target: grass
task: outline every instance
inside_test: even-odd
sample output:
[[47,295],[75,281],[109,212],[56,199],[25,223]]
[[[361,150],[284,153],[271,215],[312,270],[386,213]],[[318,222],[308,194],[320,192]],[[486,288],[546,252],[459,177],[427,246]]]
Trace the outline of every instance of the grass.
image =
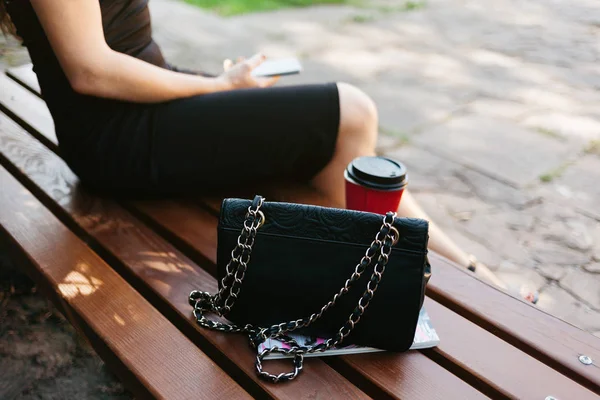
[[406,1],[403,8],[404,11],[410,11],[420,9],[425,7],[427,2],[423,1]]
[[[189,3],[207,9],[211,10],[222,16],[229,16],[260,11],[268,11],[292,7],[304,7],[321,4],[346,4],[358,7],[365,8],[375,9],[384,14],[395,12],[403,12],[417,10],[425,7],[428,3],[424,0],[410,0],[402,2],[396,6],[388,6],[374,7],[368,5],[361,0],[183,0]],[[358,15],[352,18],[353,22],[360,23],[371,22],[375,16],[363,15]]]
[[586,154],[590,154],[599,155],[600,157],[600,140],[593,140],[588,143],[589,144],[585,147],[584,151]]
[[[545,174],[538,176],[541,182],[548,183],[561,176],[562,176],[566,169],[573,164],[576,160],[570,160],[565,162],[561,165],[555,169],[550,171]],[[600,140],[591,140],[583,150],[583,154],[587,154],[596,155],[600,156]]]
[[427,5],[427,1],[423,0],[417,1],[410,1],[398,2],[401,4],[390,6],[389,5],[383,6],[374,6],[363,3],[355,4],[358,7],[374,9],[378,10],[381,14],[386,14],[398,12],[405,12],[417,10],[425,8]]
[[[355,6],[359,8],[374,10],[382,15],[398,12],[404,12],[416,10],[426,7],[426,1],[408,1],[396,6],[373,6],[358,0],[349,0],[347,3]],[[366,23],[376,20],[377,16],[372,14],[358,14],[349,18],[344,22]]]
[[356,23],[366,23],[375,20],[375,16],[371,15],[364,15],[358,14],[360,15],[355,15],[350,18],[349,21]]
[[392,137],[398,140],[396,144],[398,146],[405,146],[409,144],[411,140],[409,135],[406,132],[398,131],[386,128],[380,125],[379,128],[379,132],[384,135]]
[[566,138],[559,133],[553,130],[547,128],[541,127],[537,127],[536,126],[535,131],[545,136],[553,138],[562,141]]
[[560,176],[561,175],[556,176],[554,173],[554,171],[550,172],[552,173],[545,174],[540,176],[540,181],[544,182],[545,183],[551,182],[551,181]]
[[354,3],[354,0],[184,0],[188,3],[212,10],[223,16],[229,16],[258,11],[267,11],[290,7],[303,7],[320,4],[345,4]]
[[543,183],[548,183],[562,176],[568,167],[572,165],[574,163],[574,159],[569,161],[565,162],[561,165],[553,170],[549,171],[548,173],[544,174],[539,177],[540,181],[545,182]]

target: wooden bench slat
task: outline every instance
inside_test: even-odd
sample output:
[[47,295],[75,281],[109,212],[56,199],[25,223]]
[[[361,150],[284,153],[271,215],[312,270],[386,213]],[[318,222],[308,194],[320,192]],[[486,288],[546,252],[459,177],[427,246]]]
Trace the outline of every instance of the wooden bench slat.
[[[532,357],[522,352],[503,340],[444,307],[430,298],[426,298],[425,306],[432,319],[442,342],[437,349],[428,351],[434,359],[438,359],[447,366],[446,360],[452,360],[451,368],[461,369],[455,373],[468,380],[472,376],[494,389],[497,393],[489,393],[491,397],[505,396],[509,398],[526,399],[543,399],[551,395],[558,399],[574,398],[579,399],[598,399],[597,395]],[[476,387],[480,386],[475,381],[470,383]]]
[[0,109],[25,126],[33,131],[41,133],[38,138],[46,143],[56,143],[57,139],[55,134],[54,123],[45,102],[40,98],[35,96],[16,82],[9,78],[4,74],[0,73]]
[[508,296],[502,291],[492,287],[472,276],[441,256],[432,253],[430,260],[434,271],[428,294],[437,301],[530,355],[600,395],[600,369],[595,365],[585,366],[579,360],[579,356],[585,354],[596,360],[600,360],[600,339],[522,301]]
[[[294,398],[295,394],[309,391],[321,397],[332,398],[364,398],[365,394],[319,359],[305,366],[303,378],[285,385],[271,385],[257,378],[254,369],[254,353],[249,347],[246,336],[238,335],[226,335],[202,329],[195,323],[186,296],[193,288],[214,292],[217,286],[215,279],[193,263],[177,250],[111,200],[97,198],[77,189],[77,178],[57,155],[51,152],[6,117],[0,113],[0,152],[18,172],[31,181],[32,189],[40,196],[46,196],[45,204],[67,219],[74,218],[71,228],[93,237],[102,245],[103,257],[110,260],[129,281],[182,331],[212,357],[221,361],[223,366],[243,384],[253,395],[263,397],[267,394],[277,398]],[[290,368],[289,362],[275,361],[270,364],[276,369],[286,370]]]
[[[152,224],[153,229],[168,239],[172,243],[176,243],[178,248],[184,251],[188,256],[192,255],[193,259],[215,278],[216,276],[216,267],[214,263],[216,256],[216,249],[211,245],[217,241],[217,229],[206,229],[198,230],[199,224],[195,221],[210,221],[210,216],[200,207],[191,203],[177,202],[169,200],[128,201],[123,203],[129,211],[146,222]],[[152,223],[155,217],[163,221],[173,221],[179,228],[176,234],[171,231],[169,223],[163,225]],[[152,214],[153,218],[148,219],[147,214]],[[189,219],[190,223],[186,223]]]
[[91,331],[97,334],[91,338],[92,345],[102,354],[108,349],[119,358],[122,365],[137,382],[124,381],[138,396],[170,399],[197,398],[201,393],[208,397],[224,396],[234,398],[251,398],[248,394],[212,361],[205,355],[102,260],[52,214],[4,168],[0,165],[0,237],[11,242],[27,255],[41,282],[47,282],[46,290],[54,291],[54,298],[69,320],[84,333]]
[[[411,351],[401,354],[396,354],[388,352],[379,354],[373,353],[362,354],[342,357],[339,363],[339,368],[347,377],[360,386],[365,384],[365,390],[370,385],[375,385],[385,391],[388,396],[395,397],[397,393],[402,393],[401,399],[446,400],[451,398],[463,400],[470,399],[483,399],[488,397],[474,388],[466,385],[461,379],[452,374],[417,351]],[[402,366],[410,362],[411,368],[407,369]],[[424,392],[424,388],[434,387],[435,389]]]
[[39,95],[41,91],[37,77],[33,69],[33,64],[26,64],[21,66],[15,67],[7,71],[7,75],[9,76],[18,82],[24,87],[29,90],[33,93]]

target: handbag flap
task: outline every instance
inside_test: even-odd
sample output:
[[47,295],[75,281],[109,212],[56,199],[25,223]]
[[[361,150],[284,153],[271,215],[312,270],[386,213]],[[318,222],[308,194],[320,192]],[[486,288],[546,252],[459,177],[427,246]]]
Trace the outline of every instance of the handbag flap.
[[[265,217],[265,223],[259,230],[257,235],[271,235],[327,241],[340,242],[368,246],[382,225],[383,216],[379,214],[318,206],[278,202],[264,202],[261,209]],[[423,253],[427,253],[428,231],[428,222],[422,219],[412,218],[395,218],[394,226],[398,231],[401,237],[393,248],[403,250]],[[223,201],[219,221],[219,229],[240,231],[243,225],[248,208],[253,202],[249,200],[228,198]]]

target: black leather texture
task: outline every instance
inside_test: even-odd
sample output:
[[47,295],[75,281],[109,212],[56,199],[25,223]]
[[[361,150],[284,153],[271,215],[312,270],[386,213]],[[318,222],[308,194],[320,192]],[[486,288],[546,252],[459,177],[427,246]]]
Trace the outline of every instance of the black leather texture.
[[[238,299],[226,318],[238,324],[249,323],[263,327],[305,317],[320,310],[343,286],[352,273],[382,225],[383,216],[376,214],[306,205],[272,202],[265,202],[261,208],[266,221],[258,230],[248,269]],[[344,342],[396,351],[407,351],[412,344],[430,270],[427,258],[428,222],[420,219],[396,218],[393,226],[400,232],[400,239],[394,247],[378,290],[359,323]],[[219,283],[226,273],[225,269],[242,228],[246,213],[253,201],[238,199],[225,199],[222,205],[218,229],[218,246],[217,259]],[[371,265],[347,294],[341,297],[333,308],[329,309],[318,322],[299,332],[326,338],[334,336],[354,309],[367,284],[373,270]]]

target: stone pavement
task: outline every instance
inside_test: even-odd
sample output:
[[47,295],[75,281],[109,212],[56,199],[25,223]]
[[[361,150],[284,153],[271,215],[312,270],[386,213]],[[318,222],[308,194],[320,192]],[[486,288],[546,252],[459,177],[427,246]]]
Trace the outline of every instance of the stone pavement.
[[371,95],[379,107],[381,123],[380,152],[404,161],[409,169],[412,190],[431,217],[462,246],[492,268],[513,289],[525,284],[540,291],[539,307],[589,331],[600,334],[600,78],[600,3],[596,0],[486,0],[428,0],[409,12],[401,1],[364,0],[362,7],[328,6],[222,18],[175,0],[152,0],[155,35],[171,62],[218,73],[222,60],[261,51],[272,57],[293,56],[301,58],[306,70],[301,76],[281,80],[286,84],[334,80],[353,83]]
[[[282,84],[334,81],[354,83],[371,95],[379,107],[381,124],[379,150],[408,164],[411,189],[431,217],[468,251],[476,255],[513,288],[524,284],[540,291],[539,307],[600,336],[600,75],[600,3],[596,0],[487,0],[429,0],[409,9],[400,0],[364,0],[361,6],[325,6],[222,18],[177,0],[151,0],[155,37],[172,63],[218,73],[223,59],[263,51],[272,57],[293,56],[301,58],[305,68],[303,75],[282,79]],[[0,41],[0,65],[21,63],[22,55]]]

